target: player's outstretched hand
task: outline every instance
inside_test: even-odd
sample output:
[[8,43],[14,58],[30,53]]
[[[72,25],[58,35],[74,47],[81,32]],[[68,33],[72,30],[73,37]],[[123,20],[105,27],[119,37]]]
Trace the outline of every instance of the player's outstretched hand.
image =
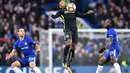
[[87,13],[87,14],[91,14],[94,13],[93,10],[89,10]]
[[36,52],[39,53],[40,51],[40,49],[37,49]]
[[50,14],[51,18],[53,14],[51,12]]
[[103,53],[105,50],[104,46],[103,48],[99,50],[99,53]]
[[10,58],[10,56],[8,56],[7,55],[6,60],[9,60]]

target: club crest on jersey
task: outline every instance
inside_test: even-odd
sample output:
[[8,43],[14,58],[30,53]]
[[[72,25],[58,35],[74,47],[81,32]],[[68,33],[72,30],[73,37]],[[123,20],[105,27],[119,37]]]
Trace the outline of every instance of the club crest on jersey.
[[69,35],[66,35],[66,38],[69,38]]
[[112,36],[114,35],[110,35],[108,36]]
[[25,45],[27,45],[27,42],[25,42]]

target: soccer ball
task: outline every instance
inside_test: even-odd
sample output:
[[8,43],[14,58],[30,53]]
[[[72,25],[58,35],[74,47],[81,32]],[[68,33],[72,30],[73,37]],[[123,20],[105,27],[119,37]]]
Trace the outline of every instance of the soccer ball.
[[66,7],[67,11],[71,12],[75,12],[76,8],[76,5],[73,3],[68,3]]

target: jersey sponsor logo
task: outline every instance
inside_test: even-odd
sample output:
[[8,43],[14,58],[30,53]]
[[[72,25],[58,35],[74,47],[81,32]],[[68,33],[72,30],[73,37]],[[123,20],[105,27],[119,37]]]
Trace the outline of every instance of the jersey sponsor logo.
[[69,38],[69,35],[66,35],[66,38]]
[[114,35],[109,35],[111,37]]
[[25,42],[25,45],[27,45],[27,42]]
[[20,49],[22,50],[29,49],[29,47],[27,46],[22,48]]

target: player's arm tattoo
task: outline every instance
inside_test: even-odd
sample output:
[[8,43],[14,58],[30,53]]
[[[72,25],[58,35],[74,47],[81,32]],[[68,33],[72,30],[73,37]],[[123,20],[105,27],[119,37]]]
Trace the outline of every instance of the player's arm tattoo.
[[108,43],[103,47],[107,48],[112,44],[113,40],[113,38],[109,38],[108,41]]

